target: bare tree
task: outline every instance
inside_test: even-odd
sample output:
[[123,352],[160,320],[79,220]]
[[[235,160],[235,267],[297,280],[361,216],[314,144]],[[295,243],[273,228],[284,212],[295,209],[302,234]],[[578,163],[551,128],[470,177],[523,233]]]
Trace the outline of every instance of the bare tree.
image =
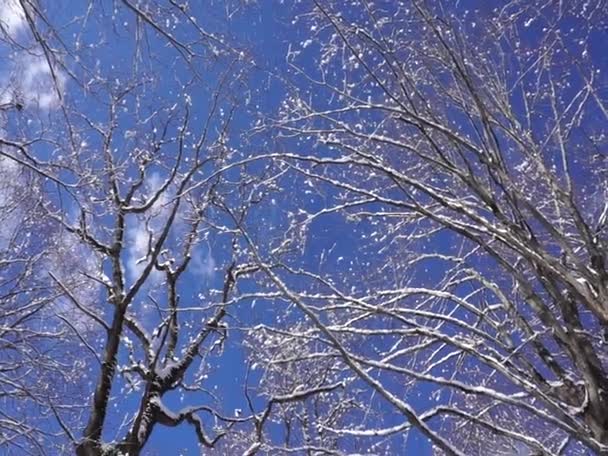
[[[60,347],[53,359],[64,379],[45,377],[26,392],[36,404],[22,407],[23,421],[7,421],[6,439],[25,434],[37,447],[30,451],[72,453],[82,455],[139,454],[157,426],[191,425],[202,448],[220,446],[223,435],[257,421],[256,413],[239,416],[221,404],[225,392],[212,387],[222,373],[222,353],[233,351],[241,336],[229,334],[230,309],[240,304],[236,285],[258,268],[243,262],[234,239],[239,235],[225,209],[229,204],[241,224],[248,218],[249,206],[259,203],[263,195],[247,198],[259,179],[273,180],[263,166],[250,174],[247,159],[234,145],[233,125],[242,115],[250,62],[244,53],[231,47],[219,32],[222,14],[215,17],[208,11],[192,11],[188,4],[122,1],[82,3],[67,17],[55,14],[54,5],[25,0],[5,2],[1,23],[6,45],[13,53],[11,74],[3,83],[3,109],[8,114],[0,139],[3,166],[23,168],[39,182],[32,205],[21,208],[25,222],[15,227],[3,259],[2,293],[11,294],[11,282],[26,282],[18,301],[4,299],[2,366],[20,376],[38,362],[29,351],[29,331],[10,336],[12,321],[32,315],[48,304],[46,331],[31,335],[48,338],[47,347]],[[55,255],[33,272],[31,264],[37,260],[35,245],[13,246],[44,228],[43,218],[62,235],[46,244]],[[71,350],[80,360],[76,366],[60,365],[58,358]],[[175,410],[165,402],[167,395],[189,397]],[[20,183],[22,190],[1,201],[9,209],[14,199],[33,190]],[[39,302],[30,290],[39,283],[47,290]],[[13,344],[22,364],[12,364],[9,358]],[[43,415],[49,419],[37,430],[31,424]],[[24,271],[9,278],[9,268]],[[2,236],[11,236],[13,231],[2,229]],[[205,22],[194,15],[205,12]],[[12,399],[22,392],[9,391]],[[48,394],[49,389],[67,394]],[[16,390],[20,385],[3,383]]]
[[[239,228],[252,225],[259,231],[253,238],[263,240],[268,209],[273,210],[270,194],[284,171],[265,157],[248,156],[242,134],[251,119],[249,75],[254,63],[247,53],[232,45],[225,25],[244,7],[238,2],[209,2],[208,9],[179,2],[83,2],[66,13],[53,2],[6,0],[0,16],[0,24],[11,65],[0,86],[6,121],[0,136],[2,161],[36,176],[36,210],[23,209],[32,223],[18,230],[28,240],[48,223],[58,235],[44,240],[49,256],[35,273],[24,278],[28,285],[44,284],[44,318],[47,341],[42,346],[53,369],[29,387],[37,401],[23,406],[20,432],[31,440],[23,447],[34,453],[93,455],[139,454],[149,443],[155,429],[188,426],[205,452],[254,454],[262,449],[262,441],[276,437],[267,434],[268,424],[284,414],[290,419],[300,403],[338,393],[344,382],[329,375],[294,379],[289,383],[259,387],[247,379],[268,359],[251,349],[249,362],[233,365],[245,355],[245,339],[252,348],[266,333],[247,312],[254,300],[269,297],[255,282],[262,277]],[[35,359],[24,359],[23,368],[39,374]],[[245,382],[223,386],[229,371]],[[25,258],[34,258],[35,249],[28,245],[23,248]],[[15,250],[6,253],[10,261],[18,261]],[[24,351],[28,341],[20,340],[19,349]]]
[[1,407],[0,430],[0,447],[8,450],[23,451],[24,447],[34,446],[44,431],[39,425],[39,420],[27,420],[27,408],[35,408],[46,402],[46,393],[38,380],[46,368],[57,367],[44,348],[47,340],[61,338],[61,332],[47,327],[43,324],[45,309],[52,300],[52,293],[47,293],[50,287],[38,278],[43,264],[48,257],[47,245],[38,242],[28,235],[33,226],[43,227],[37,223],[42,211],[39,195],[25,189],[31,188],[32,182],[19,166],[2,158],[0,162],[1,166],[0,175],[0,220],[3,227],[0,239],[0,392]]
[[[264,143],[266,136],[244,135],[258,106],[250,98],[263,93],[253,59],[230,39],[230,25],[248,2],[210,2],[202,10],[192,2],[134,0],[80,2],[66,13],[58,2],[3,0],[0,13],[1,53],[10,57],[7,72],[0,75],[0,173],[20,178],[0,180],[0,291],[2,295],[0,325],[1,444],[34,453],[93,455],[139,454],[150,446],[156,429],[189,426],[206,454],[403,454],[414,428],[445,454],[601,454],[608,450],[606,351],[608,280],[606,269],[606,64],[599,55],[607,18],[602,2],[510,2],[467,10],[464,2],[381,1],[295,2],[291,6],[302,42],[289,45],[286,71],[270,81],[285,90],[279,113],[263,116],[256,132],[281,138]],[[236,377],[236,387],[225,385],[227,372]]]
[[[316,349],[281,356],[284,366],[305,366],[313,359],[333,359],[333,377],[348,380],[342,399],[349,397],[348,385],[361,386],[369,393],[369,412],[381,418],[316,424],[342,441],[342,449],[355,442],[378,451],[403,451],[403,437],[411,427],[423,433],[439,452],[449,454],[580,454],[608,452],[608,388],[606,339],[608,315],[606,155],[606,62],[601,51],[608,17],[603,2],[507,2],[500,5],[478,4],[470,11],[460,2],[389,1],[334,2],[317,0],[297,17],[303,30],[310,30],[299,47],[291,46],[287,59],[290,69],[282,111],[263,126],[283,132],[285,152],[274,155],[285,171],[285,181],[301,189],[294,209],[292,194],[276,206],[289,209],[290,228],[268,248],[247,235],[249,229],[241,227],[253,256],[269,279],[271,290],[293,305],[310,324],[283,337],[300,347],[317,340]],[[318,435],[315,442],[329,452],[335,444]]]

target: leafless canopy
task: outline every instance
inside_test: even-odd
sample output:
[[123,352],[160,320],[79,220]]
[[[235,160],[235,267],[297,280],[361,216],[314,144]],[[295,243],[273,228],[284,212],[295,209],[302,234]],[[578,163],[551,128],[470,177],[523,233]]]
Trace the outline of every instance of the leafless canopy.
[[[63,2],[0,0],[0,55],[10,61],[0,83],[0,450],[37,454],[136,455],[152,447],[156,430],[188,426],[205,454],[402,454],[413,447],[407,440],[421,435],[439,454],[608,454],[608,201],[606,43],[608,9],[602,0],[481,2],[403,0],[287,1],[283,12],[295,30],[282,66],[266,69],[231,26],[262,10],[245,2],[192,2],[145,0]],[[267,94],[282,100],[276,112],[263,112]]]
[[[607,109],[604,46],[608,16],[603,2],[510,2],[499,5],[463,2],[381,1],[332,2],[320,0],[298,17],[310,36],[286,56],[292,74],[281,114],[267,117],[265,125],[280,131],[293,152],[277,156],[299,188],[308,188],[283,240],[268,254],[257,257],[277,291],[303,313],[311,325],[291,334],[288,340],[323,341],[323,347],[282,356],[286,365],[309,363],[311,358],[337,360],[331,367],[369,391],[369,412],[383,419],[338,422],[321,426],[329,434],[396,452],[403,451],[401,437],[412,425],[430,439],[438,450],[449,454],[513,454],[522,451],[547,454],[608,450],[608,388],[606,339],[608,320],[606,141]],[[328,235],[328,225],[340,233]],[[296,247],[305,255],[293,255]]]

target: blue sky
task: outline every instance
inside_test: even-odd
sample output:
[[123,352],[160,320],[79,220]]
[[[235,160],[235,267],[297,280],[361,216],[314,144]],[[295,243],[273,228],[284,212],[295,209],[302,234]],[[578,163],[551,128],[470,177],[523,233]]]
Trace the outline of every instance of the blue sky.
[[[237,141],[240,128],[247,129],[260,113],[274,113],[285,95],[283,88],[269,73],[281,74],[287,70],[286,55],[289,48],[299,46],[309,32],[292,19],[294,13],[289,8],[278,6],[277,2],[264,1],[246,7],[234,15],[228,27],[224,30],[224,11],[215,8],[210,11],[203,6],[198,12],[194,8],[190,11],[213,31],[214,26],[227,33],[239,48],[245,49],[247,57],[255,59],[256,69],[247,75],[246,90],[251,90],[250,103],[230,129]],[[208,358],[211,368],[204,386],[219,398],[222,410],[228,415],[237,409],[248,410],[242,392],[245,369],[245,354],[239,344],[240,333],[232,329],[220,356]],[[207,289],[221,288],[223,267],[229,259],[228,240],[212,235],[197,251],[203,273],[196,267],[184,277],[180,292],[183,300],[208,296]],[[326,268],[341,268],[339,258],[348,257],[356,243],[356,237],[344,237],[347,227],[339,217],[330,217],[312,225],[311,239],[315,239],[306,250],[306,264],[313,268],[323,253],[331,256]],[[160,44],[152,47],[149,71],[156,74],[156,81],[149,93],[152,102],[158,98],[182,100],[181,86],[190,76],[190,69],[177,57],[174,49]],[[183,425],[174,429],[157,426],[143,454],[198,454],[199,448],[192,426]],[[279,310],[274,303],[247,302],[232,311],[236,316],[227,320],[229,326],[244,326],[265,321],[273,323]],[[214,88],[212,81],[223,71],[222,64],[204,68],[204,83],[194,82],[188,94],[192,101],[192,118],[205,118],[210,90]],[[282,207],[265,209],[255,224],[250,226],[251,231],[263,233],[276,227],[287,208],[289,196],[295,186],[286,185],[285,198],[276,204]],[[110,53],[91,52],[91,60],[100,59],[103,66],[105,57],[110,59],[105,64],[117,65],[117,75],[124,71],[127,78],[134,50],[128,46],[121,45]],[[400,441],[403,452],[422,455],[431,454],[431,447],[415,429]],[[137,395],[121,398],[118,392],[114,401],[118,407],[109,423],[118,424],[121,418],[120,410],[132,408],[137,403]],[[207,400],[205,395],[186,395],[184,400],[178,393],[168,395],[167,404],[176,407]],[[314,191],[302,196],[301,204],[309,211],[320,208],[324,203],[323,197]],[[263,148],[273,146],[263,138],[253,137],[242,153],[264,153]],[[120,18],[112,20],[119,25],[117,33],[127,35],[133,32],[132,15],[126,13],[124,22]],[[415,388],[411,402],[423,409],[427,400],[428,387]],[[117,437],[109,425],[104,435],[110,440]],[[259,412],[266,403],[262,398],[255,401]],[[254,392],[256,388],[254,371],[249,381]],[[254,285],[243,284],[240,291],[254,289]],[[121,391],[122,381],[118,380],[113,391]],[[88,33],[95,37],[95,28],[91,27]],[[162,75],[169,69],[170,78]],[[89,103],[85,97],[82,102],[86,107]],[[218,268],[214,271],[210,265],[210,261]],[[134,258],[124,258],[128,262]]]
[[[17,137],[34,134],[46,140],[31,146],[39,159],[67,162],[66,150],[76,149],[70,165],[105,174],[104,137],[97,131],[108,122],[110,97],[121,97],[116,107],[115,135],[108,144],[126,182],[137,177],[139,160],[150,146],[167,137],[179,138],[184,117],[189,117],[185,150],[193,151],[197,136],[209,131],[204,147],[223,149],[227,161],[277,152],[336,158],[345,151],[323,145],[305,134],[289,137],[284,131],[252,129],[277,117],[286,99],[306,98],[316,108],[331,109],[343,102],[333,92],[308,81],[289,64],[296,62],[307,75],[318,75],[323,65],[330,82],[351,81],[359,96],[385,102],[360,65],[367,58],[326,61],[316,39],[331,39],[331,30],[319,30],[307,15],[293,19],[309,8],[305,1],[288,6],[279,1],[239,2],[201,2],[184,14],[172,9],[161,25],[171,35],[160,37],[120,2],[85,3],[63,0],[49,3],[45,10],[57,33],[40,26],[60,57],[53,74],[38,46],[33,44],[14,0],[1,1],[0,19],[10,27],[10,37],[31,47],[31,52],[0,46],[5,63],[0,69],[0,105],[18,99],[24,106],[24,115],[4,116],[2,129]],[[253,186],[240,188],[233,183],[264,172],[279,174],[274,191],[252,207],[244,223],[265,259],[282,240],[289,221],[311,219],[285,261],[334,280],[349,293],[373,296],[374,287],[435,286],[445,278],[453,264],[442,260],[425,261],[403,268],[412,251],[456,255],[471,245],[442,230],[404,246],[395,240],[429,228],[423,221],[398,230],[387,217],[374,220],[357,214],[358,208],[324,214],[322,210],[354,197],[334,183],[363,182],[387,198],[409,200],[381,173],[367,175],[370,169],[276,164],[261,160],[226,172],[220,186],[226,202],[236,211]],[[245,299],[230,307],[225,321],[229,328],[225,342],[208,348],[201,370],[191,369],[187,379],[203,378],[208,393],[168,393],[164,403],[176,410],[183,406],[215,401],[227,416],[248,408],[243,389],[249,352],[241,346],[252,325],[301,323],[303,316],[296,306],[278,299]],[[234,222],[218,209],[210,207],[205,212],[209,224],[202,226],[189,270],[179,279],[180,306],[193,308],[180,314],[181,323],[197,329],[214,312],[200,307],[218,302],[228,264],[242,256],[243,241],[234,241]],[[94,234],[108,244],[112,215],[100,201],[109,192],[104,182],[91,178],[75,196],[52,181],[45,184],[53,203],[76,225],[82,204],[89,208]],[[150,234],[161,227],[177,189],[173,185],[152,208],[148,225],[134,215],[127,216],[126,242],[122,257],[128,286],[134,282],[146,263]],[[156,427],[143,453],[148,455],[199,454],[199,447],[192,427],[184,424],[176,428]],[[130,307],[150,334],[166,315],[155,308],[167,306],[162,274],[154,272]],[[137,408],[140,392],[131,393],[123,378],[116,376],[104,438],[110,441],[121,437],[128,428],[123,419]],[[437,385],[424,382],[403,386],[402,377],[381,373],[383,382],[420,413],[447,399]],[[153,166],[137,196],[143,199],[163,185],[180,141],[158,148],[159,165]],[[368,390],[361,395],[380,416],[353,413],[352,419],[368,425],[394,426],[404,419]],[[589,212],[598,212],[604,201],[587,165],[572,159],[573,174],[590,197],[580,201]],[[432,455],[432,446],[418,430],[392,438],[390,448],[395,454]],[[562,23],[574,53],[601,55],[602,35],[578,36],[577,22]],[[406,135],[411,130],[372,111],[356,129],[368,134]],[[490,12],[486,3],[459,1],[453,11],[462,16],[469,38],[481,33],[474,22]],[[188,234],[188,205],[183,205],[166,246],[177,251]],[[509,281],[486,256],[472,254],[468,263],[507,288]],[[320,292],[326,289],[301,275],[280,273],[292,289]],[[543,24],[531,21],[520,36],[522,47],[533,46],[544,32]],[[549,107],[541,104],[532,129],[543,136],[550,127]],[[452,109],[449,121],[461,123],[460,134],[476,138],[475,123],[467,124],[465,113]],[[392,344],[390,336],[357,347],[359,353],[373,356]],[[409,172],[396,148],[387,147],[379,152],[391,166]],[[249,378],[256,413],[263,409],[266,400],[255,393],[261,373],[253,370]],[[99,370],[92,357],[83,371],[84,389],[90,390]],[[266,286],[248,278],[238,283],[239,294],[255,293]],[[472,323],[473,315],[441,302],[441,311]],[[203,166],[195,179],[214,181],[217,161]],[[370,211],[396,211],[390,203],[363,204]],[[515,92],[509,102],[522,119],[525,107]],[[61,169],[56,175],[70,184],[78,182],[75,173]],[[86,336],[101,351],[105,339],[93,330]],[[570,139],[583,150],[585,131],[577,129]],[[192,198],[203,200],[211,184],[191,190]],[[346,112],[340,119],[356,125],[358,113]],[[466,284],[454,287],[454,294],[465,297],[470,291]],[[476,306],[485,305],[485,293],[469,297]],[[128,363],[127,341],[119,353],[119,363]],[[360,20],[357,9],[344,8],[346,18]],[[278,440],[285,430],[270,424],[271,436]],[[97,310],[109,319],[113,310],[105,303]],[[306,127],[323,128],[330,123],[314,119]],[[108,261],[96,265],[100,271],[111,277]],[[70,246],[73,258],[86,255],[86,251]],[[90,294],[104,300],[102,289],[91,287]],[[346,451],[355,451],[355,443],[342,439]],[[67,129],[61,118],[71,118],[76,129]],[[604,72],[608,67],[605,57],[596,64]],[[386,322],[378,317],[368,324],[382,326]],[[524,155],[512,153],[513,167]],[[478,366],[464,362],[463,373]],[[550,162],[560,171],[560,161],[551,157]],[[260,194],[272,187],[259,183]],[[547,140],[547,155],[556,149]],[[135,356],[144,357],[141,348],[134,348]],[[504,79],[517,78],[516,69]],[[574,78],[577,89],[584,81]],[[214,100],[218,87],[223,96]],[[591,121],[589,128],[603,128]],[[484,164],[475,164],[483,174]],[[573,95],[566,86],[564,96]],[[572,77],[565,67],[564,78]],[[385,8],[397,8],[390,1]]]

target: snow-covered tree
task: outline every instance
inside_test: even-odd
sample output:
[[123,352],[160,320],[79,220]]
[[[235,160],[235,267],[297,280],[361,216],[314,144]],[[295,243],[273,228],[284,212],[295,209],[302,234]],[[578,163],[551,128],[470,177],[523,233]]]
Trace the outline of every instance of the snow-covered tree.
[[[153,454],[188,435],[204,454],[404,454],[426,441],[440,454],[600,454],[608,452],[608,313],[606,149],[608,107],[603,50],[608,17],[601,0],[491,2],[399,0],[307,1],[273,2],[142,0],[0,0],[0,147],[0,452],[89,456]],[[287,53],[283,63],[277,56],[281,45]]]
[[317,1],[299,8],[300,45],[292,45],[287,56],[290,72],[281,113],[267,116],[261,127],[282,132],[285,153],[277,154],[286,172],[285,179],[301,190],[290,228],[274,248],[259,247],[258,261],[282,299],[291,303],[310,324],[289,333],[290,345],[314,344],[314,349],[283,355],[285,366],[332,358],[334,375],[368,392],[369,408],[358,417],[318,426],[342,440],[342,444],[402,455],[404,434],[415,427],[443,454],[580,454],[608,452],[608,377],[607,354],[608,314],[606,144],[608,119],[604,48],[608,16],[602,2],[527,2]]
[[[2,177],[2,289],[2,380],[3,394],[11,395],[4,403],[21,399],[19,413],[0,421],[9,431],[3,433],[0,445],[16,443],[25,451],[87,455],[139,454],[156,427],[190,426],[201,446],[212,448],[232,429],[256,421],[250,412],[238,417],[228,407],[237,400],[222,402],[227,393],[217,387],[227,369],[244,374],[246,365],[228,367],[223,359],[239,359],[234,348],[242,336],[230,334],[229,324],[241,321],[228,310],[238,304],[235,287],[258,268],[243,263],[234,238],[239,235],[224,209],[229,204],[242,222],[246,221],[250,203],[240,204],[260,179],[273,179],[261,166],[251,173],[247,169],[248,160],[236,146],[233,124],[246,125],[243,115],[250,59],[222,38],[223,16],[211,18],[212,5],[199,12],[175,1],[166,6],[153,2],[37,2],[9,0],[1,2],[2,51],[9,63],[1,82],[3,128],[0,134]],[[55,375],[40,376],[24,390],[16,379],[40,374],[38,363],[49,358]],[[33,183],[17,178],[17,172],[31,176]],[[45,339],[35,348],[29,348],[33,339]],[[13,299],[13,283],[23,286]]]

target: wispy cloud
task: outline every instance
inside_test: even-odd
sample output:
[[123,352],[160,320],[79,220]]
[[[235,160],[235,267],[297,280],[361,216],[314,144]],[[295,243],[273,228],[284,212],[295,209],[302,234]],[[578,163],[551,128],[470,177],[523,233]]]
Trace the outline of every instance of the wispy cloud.
[[18,34],[24,30],[26,26],[26,20],[24,12],[21,6],[17,0],[0,0],[0,29],[6,34],[12,38],[16,38]]
[[[65,232],[61,232],[53,235],[53,248],[49,249],[45,259],[45,266],[41,273],[47,276],[51,274],[65,286],[69,289],[73,297],[83,306],[88,308],[95,313],[99,313],[98,306],[102,285],[98,282],[104,279],[101,267],[101,261],[91,249],[79,241],[75,236]],[[52,312],[69,320],[73,327],[83,334],[95,327],[91,318],[79,309],[68,296],[62,296],[53,301]],[[90,279],[85,276],[97,277],[99,281]],[[50,326],[56,323],[49,322]]]
[[202,276],[203,279],[208,280],[212,280],[216,272],[217,265],[210,246],[208,244],[206,252],[200,251],[203,249],[196,249],[192,257],[192,273]]
[[[156,240],[158,233],[166,221],[169,214],[169,209],[168,205],[169,199],[168,190],[161,194],[161,195],[146,215],[147,219],[139,218],[133,218],[129,220],[127,231],[127,249],[128,257],[126,263],[127,272],[130,280],[135,280],[143,271],[149,260],[149,250],[152,243]],[[160,189],[164,182],[160,175],[156,173],[152,173],[146,180],[145,185],[148,195],[151,195]],[[155,283],[162,278],[162,274],[153,269],[151,280]]]
[[23,76],[19,79],[18,88],[23,100],[28,105],[34,105],[44,110],[56,109],[59,105],[59,92],[63,93],[65,86],[65,78],[61,72],[56,71],[53,73],[46,59],[42,56],[28,56],[21,59],[19,73]]
[[18,190],[22,184],[20,181],[20,168],[15,162],[4,157],[0,157],[0,251],[4,250],[8,245],[18,224],[21,213],[20,206],[14,203],[19,197]]
[[[18,103],[27,107],[38,108],[47,111],[55,109],[59,106],[60,94],[64,93],[66,79],[62,71],[52,62],[50,63],[39,46],[28,31],[28,26],[24,10],[18,0],[0,0],[0,34],[20,44],[13,47],[7,39],[5,46],[0,46],[0,58],[11,63],[4,67],[4,71],[0,75],[0,105],[5,105],[9,103]],[[54,65],[52,70],[50,64]]]

